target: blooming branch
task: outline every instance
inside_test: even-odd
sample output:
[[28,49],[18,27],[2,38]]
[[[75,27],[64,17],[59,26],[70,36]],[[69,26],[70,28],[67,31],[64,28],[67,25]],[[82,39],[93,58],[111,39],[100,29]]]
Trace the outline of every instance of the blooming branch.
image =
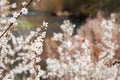
[[[15,19],[18,19],[22,14],[23,16],[23,12],[24,10],[26,15],[26,9],[30,6],[33,1],[34,0],[30,0],[28,4],[27,3],[26,7],[22,8],[21,12],[19,14]],[[11,28],[14,23],[15,22],[11,22],[7,28],[0,36],[0,38],[4,36],[7,31]]]

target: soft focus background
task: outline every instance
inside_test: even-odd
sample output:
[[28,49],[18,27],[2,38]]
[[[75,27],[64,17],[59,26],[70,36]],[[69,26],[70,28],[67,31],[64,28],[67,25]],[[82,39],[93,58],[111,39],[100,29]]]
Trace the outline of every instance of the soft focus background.
[[[29,22],[38,26],[43,21],[41,20],[46,20],[49,24],[49,28],[51,28],[51,30],[48,29],[49,34],[51,35],[53,31],[57,31],[59,30],[59,26],[62,22],[62,21],[66,19],[70,19],[75,25],[76,23],[76,27],[80,27],[80,24],[84,23],[85,21],[88,17],[91,18],[95,18],[97,13],[102,13],[100,14],[105,16],[103,17],[109,17],[110,13],[116,12],[119,13],[120,5],[120,0],[40,0],[40,2],[38,2],[35,0],[36,3],[34,3],[30,6],[30,10],[29,14],[25,16],[26,20],[31,21]],[[11,9],[11,11],[17,10],[21,9],[21,4],[18,3],[22,2],[26,2],[24,1],[28,2],[30,0],[8,0],[11,2],[9,3],[13,3],[16,2],[18,6],[16,9]]]
[[[119,10],[120,4],[119,6],[120,2],[119,0],[41,0],[41,1],[36,3],[36,7],[32,6],[31,5],[31,10],[34,10],[40,12],[47,12],[55,15],[64,16],[70,16],[70,15],[76,16],[87,15],[85,16],[91,15],[95,16],[93,15],[95,14],[100,10],[105,11],[110,13],[111,12],[118,12]],[[16,8],[19,9],[21,8],[21,4],[18,3],[26,1],[27,2],[30,0],[8,0],[11,2],[9,3],[17,2],[18,5],[20,5]],[[35,5],[34,2],[33,5]]]

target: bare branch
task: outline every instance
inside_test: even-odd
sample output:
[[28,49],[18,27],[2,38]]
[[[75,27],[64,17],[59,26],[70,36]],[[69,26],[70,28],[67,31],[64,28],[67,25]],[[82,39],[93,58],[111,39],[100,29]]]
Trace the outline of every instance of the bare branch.
[[120,65],[119,63],[118,68],[118,70],[117,75],[115,80],[118,80],[119,75]]
[[[13,23],[10,23],[6,30],[0,35],[0,38],[2,38],[8,30],[12,27]],[[34,0],[30,0],[26,6],[27,9],[31,4],[33,1]],[[18,19],[22,14],[22,12],[20,12],[20,14],[15,18]]]

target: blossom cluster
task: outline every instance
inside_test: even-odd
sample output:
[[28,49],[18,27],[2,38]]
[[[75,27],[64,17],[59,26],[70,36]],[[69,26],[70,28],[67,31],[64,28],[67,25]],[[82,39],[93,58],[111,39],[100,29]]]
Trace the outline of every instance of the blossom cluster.
[[[105,18],[100,19],[100,21],[99,26],[92,26],[92,30],[88,24],[86,29],[86,25],[82,25],[81,31],[85,27],[85,30],[83,30],[84,36],[79,34],[73,35],[73,31],[75,27],[76,26],[69,21],[71,20],[64,20],[60,27],[62,31],[62,32],[57,33],[53,33],[53,37],[49,39],[49,43],[55,42],[54,43],[58,44],[56,45],[53,44],[51,45],[46,44],[48,49],[45,50],[46,51],[48,50],[49,54],[54,54],[56,55],[51,57],[51,55],[47,56],[47,55],[44,51],[44,40],[46,40],[46,33],[48,25],[48,23],[44,21],[43,20],[42,26],[38,27],[35,31],[30,31],[30,34],[26,36],[22,35],[18,35],[16,36],[13,31],[14,31],[13,27],[17,27],[17,19],[22,15],[26,15],[28,12],[28,8],[25,6],[29,3],[25,2],[21,2],[23,7],[20,11],[16,11],[12,14],[13,16],[9,19],[7,21],[7,13],[3,11],[6,11],[10,9],[8,8],[16,8],[18,4],[14,3],[10,5],[9,4],[7,0],[0,0],[0,11],[2,12],[0,15],[0,35],[2,35],[7,29],[7,31],[4,35],[0,37],[0,80],[38,80],[42,79],[53,80],[118,80],[120,79],[119,70],[119,64],[116,64],[113,62],[117,60],[118,62],[119,63],[120,56],[119,51],[119,44],[116,43],[119,41],[113,40],[117,38],[113,35],[119,35],[119,33],[120,27],[116,32],[116,25],[120,24],[115,22],[115,17],[112,16],[110,19],[103,19]],[[96,34],[99,34],[99,33],[97,29],[99,29],[101,33],[102,36],[97,36],[96,38]],[[58,48],[53,49],[49,48],[53,46]],[[90,21],[85,23],[89,23],[92,25]],[[88,37],[87,34],[91,34]],[[9,24],[12,25],[12,26],[9,26]],[[42,56],[42,55],[42,54],[46,56]],[[41,0],[36,0],[39,1]]]
[[[30,31],[30,34],[25,37],[24,35],[14,35],[18,32],[15,33],[13,27],[16,26],[16,27],[18,26],[14,24],[17,24],[17,18],[23,14],[27,14],[28,13],[28,9],[24,7],[23,7],[20,12],[18,11],[13,12],[12,16],[9,20],[7,16],[10,13],[6,14],[5,14],[6,12],[1,13],[0,16],[0,50],[0,80],[20,80],[18,79],[25,80],[40,80],[40,76],[41,78],[45,73],[45,71],[41,69],[40,63],[41,61],[41,55],[43,47],[43,43],[46,36],[46,32],[48,25],[48,23],[44,21],[43,22],[42,26],[38,27],[35,31]],[[11,4],[13,5],[7,4],[9,2],[6,0],[0,0],[0,6],[1,12],[9,9],[4,8],[4,10],[2,9],[8,5],[10,9],[11,6],[13,8],[17,7],[16,3]],[[3,31],[7,30],[5,34],[2,37],[1,35],[5,32]],[[11,27],[10,28],[10,29],[7,28]],[[22,76],[24,77],[21,77]]]
[[[0,55],[1,55],[0,58],[1,59],[0,62],[0,68],[1,66],[0,71],[1,71],[0,75],[0,78],[4,80],[8,80],[8,79],[12,80],[17,79],[14,77],[18,77],[19,78],[18,74],[28,75],[32,77],[30,77],[26,76],[26,80],[28,78],[32,79],[39,80],[40,77],[45,74],[45,71],[42,70],[39,63],[40,63],[41,59],[40,54],[42,53],[43,43],[46,33],[47,32],[41,30],[39,31],[32,31],[29,36],[24,39],[23,36],[17,37],[16,37],[11,33],[7,35],[9,36],[5,37],[2,37],[0,41],[0,48],[1,46]],[[47,28],[47,26],[44,26],[44,28]],[[42,22],[45,23],[47,22]],[[10,66],[7,66],[8,65]]]
[[[52,78],[51,80],[56,78],[62,80],[113,80],[117,79],[118,80],[119,75],[118,71],[119,69],[118,65],[112,65],[116,59],[115,56],[115,51],[118,47],[119,45],[116,44],[116,41],[113,41],[113,34],[115,30],[115,25],[116,25],[115,21],[111,18],[112,19],[102,19],[100,24],[103,34],[101,41],[93,43],[91,42],[90,38],[86,36],[84,37],[80,35],[76,35],[74,36],[65,33],[70,31],[74,29],[69,29],[69,27],[68,26],[70,21],[63,21],[68,23],[64,23],[61,25],[64,26],[63,32],[64,33],[54,33],[52,40],[57,41],[59,41],[61,44],[56,48],[58,48],[57,50],[59,57],[57,58],[53,57],[46,60],[48,72],[48,76]],[[74,28],[73,26],[72,28]],[[68,37],[69,36],[71,37]],[[98,51],[95,51],[96,50]]]

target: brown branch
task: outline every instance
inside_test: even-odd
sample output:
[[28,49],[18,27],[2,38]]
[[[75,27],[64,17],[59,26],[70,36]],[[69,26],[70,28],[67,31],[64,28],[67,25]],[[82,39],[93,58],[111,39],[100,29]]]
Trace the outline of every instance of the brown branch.
[[118,68],[118,70],[117,75],[115,80],[118,80],[119,75],[120,65],[119,63]]
[[2,49],[2,47],[0,47],[0,52]]
[[[7,28],[0,36],[1,39],[10,28],[11,28],[14,23],[10,23]],[[28,8],[31,4],[33,0],[30,0],[26,6],[25,8]],[[22,14],[22,12],[20,12],[20,14],[15,18],[18,19]]]

